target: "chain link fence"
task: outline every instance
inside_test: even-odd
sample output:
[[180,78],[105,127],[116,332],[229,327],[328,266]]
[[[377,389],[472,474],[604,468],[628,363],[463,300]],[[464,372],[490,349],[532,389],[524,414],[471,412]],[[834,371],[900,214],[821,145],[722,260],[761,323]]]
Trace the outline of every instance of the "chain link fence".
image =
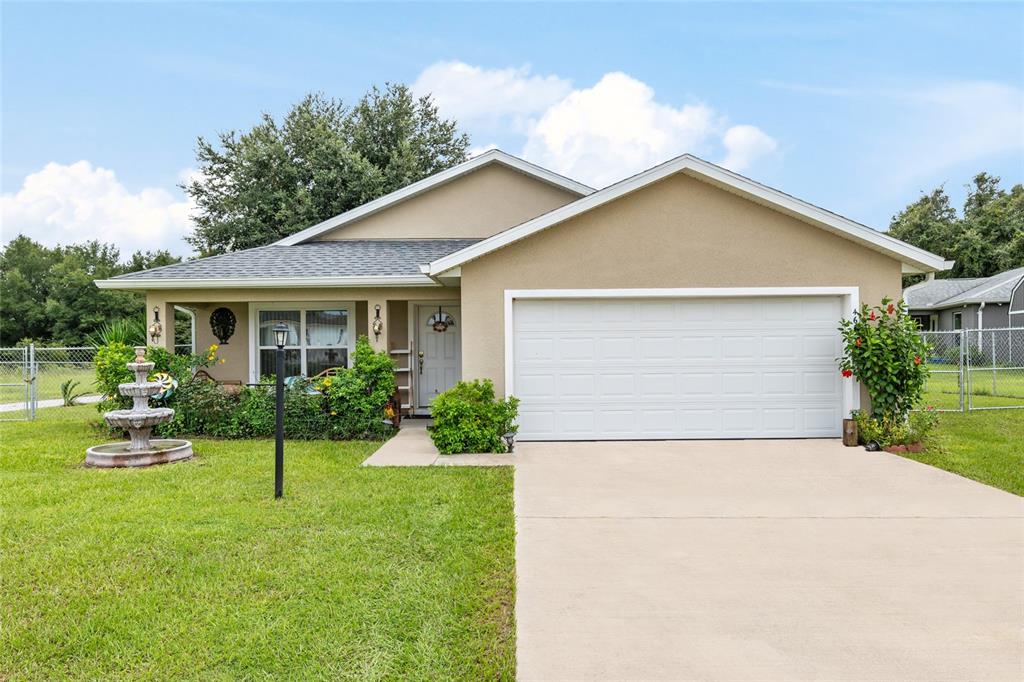
[[931,349],[928,359],[930,373],[925,392],[925,403],[941,411],[962,411],[1024,408],[1024,328],[1001,328],[930,332],[920,332]]
[[95,383],[95,347],[42,347],[30,345],[26,347],[0,348],[0,420],[34,419],[37,408],[96,402],[101,398]]

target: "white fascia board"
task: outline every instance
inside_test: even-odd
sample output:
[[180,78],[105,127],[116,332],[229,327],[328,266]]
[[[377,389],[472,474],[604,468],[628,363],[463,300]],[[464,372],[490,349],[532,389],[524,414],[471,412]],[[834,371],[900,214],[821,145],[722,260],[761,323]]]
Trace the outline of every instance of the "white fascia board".
[[498,150],[490,150],[460,164],[435,174],[334,217],[275,242],[276,245],[296,245],[344,225],[376,213],[390,206],[411,198],[491,163],[499,163],[548,183],[583,196],[593,193],[595,189]]
[[892,237],[702,160],[690,155],[683,155],[591,194],[583,198],[434,261],[430,265],[430,274],[436,275],[609,202],[677,173],[684,172],[695,178],[715,184],[740,195],[892,256],[920,271],[927,272],[947,269],[947,261],[940,256],[910,245]]
[[95,285],[101,289],[149,290],[162,289],[205,289],[228,288],[284,288],[346,287],[439,286],[433,279],[423,275],[404,275],[400,276],[304,277],[282,278],[235,278],[213,279],[179,278],[144,278],[94,280]]

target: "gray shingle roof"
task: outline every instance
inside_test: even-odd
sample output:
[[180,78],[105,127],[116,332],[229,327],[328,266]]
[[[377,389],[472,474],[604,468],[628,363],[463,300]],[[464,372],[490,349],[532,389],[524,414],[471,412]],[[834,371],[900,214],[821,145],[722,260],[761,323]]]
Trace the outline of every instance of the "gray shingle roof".
[[904,289],[904,298],[909,309],[939,309],[973,303],[987,302],[992,303],[1004,303],[1009,301],[1013,288],[1024,275],[1024,267],[1003,272],[987,278],[973,278],[939,279],[920,283]]
[[194,279],[275,278],[420,275],[419,265],[427,263],[476,243],[480,239],[424,239],[420,240],[354,240],[311,242],[294,245],[270,245],[122,275],[114,278],[119,280]]

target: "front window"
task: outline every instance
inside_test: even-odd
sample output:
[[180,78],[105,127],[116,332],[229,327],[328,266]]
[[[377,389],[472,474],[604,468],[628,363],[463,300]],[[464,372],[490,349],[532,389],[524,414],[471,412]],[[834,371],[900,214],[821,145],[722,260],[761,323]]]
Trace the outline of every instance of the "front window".
[[285,376],[314,376],[327,369],[348,366],[350,339],[350,309],[340,306],[319,306],[284,309],[258,310],[258,364],[256,368],[256,376],[273,376],[275,372],[275,356],[276,348],[273,329],[279,323],[284,323],[289,330],[285,351]]
[[953,330],[962,330],[962,313],[957,312],[953,314]]

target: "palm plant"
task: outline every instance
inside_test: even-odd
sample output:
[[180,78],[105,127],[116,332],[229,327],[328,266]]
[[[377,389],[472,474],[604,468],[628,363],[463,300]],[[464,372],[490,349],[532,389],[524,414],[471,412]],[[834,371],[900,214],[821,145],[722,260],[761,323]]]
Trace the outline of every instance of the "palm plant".
[[61,391],[63,402],[63,406],[68,407],[74,406],[77,400],[87,393],[78,389],[80,382],[70,379],[61,384]]

